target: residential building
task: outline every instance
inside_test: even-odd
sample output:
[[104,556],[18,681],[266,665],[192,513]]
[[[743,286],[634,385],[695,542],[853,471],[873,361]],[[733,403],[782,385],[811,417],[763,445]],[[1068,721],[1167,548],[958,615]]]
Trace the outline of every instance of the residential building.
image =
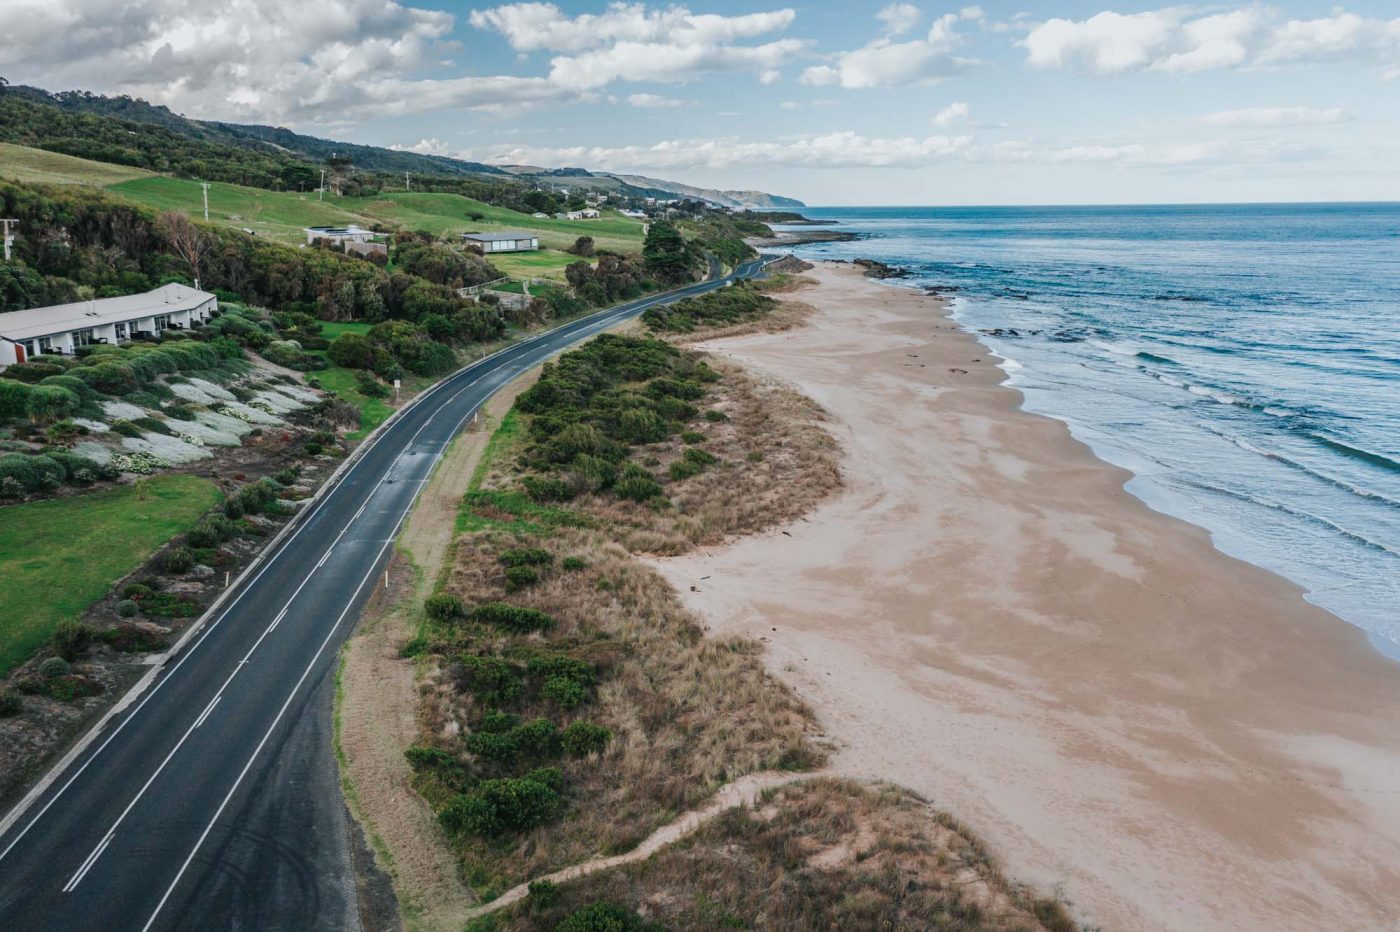
[[120,344],[136,339],[152,339],[167,329],[186,329],[197,326],[217,315],[217,300],[215,295],[176,283],[171,283],[145,293],[0,313],[0,367],[23,362],[37,355],[74,355],[81,347],[99,344]]
[[319,240],[324,240],[333,245],[341,246],[347,242],[362,243],[371,242],[378,236],[375,232],[361,228],[356,225],[352,224],[345,227],[329,227],[325,226],[305,228],[307,239],[307,245],[313,245]]
[[599,210],[591,208],[585,208],[580,210],[570,211],[565,214],[565,218],[570,220],[598,219],[601,215]]
[[478,247],[484,254],[530,251],[539,250],[539,239],[535,234],[518,231],[485,232],[469,232],[461,234],[466,245]]

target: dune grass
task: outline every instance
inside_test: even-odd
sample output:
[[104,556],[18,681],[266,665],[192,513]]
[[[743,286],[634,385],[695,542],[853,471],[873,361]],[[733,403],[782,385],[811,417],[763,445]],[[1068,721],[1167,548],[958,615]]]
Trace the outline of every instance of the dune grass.
[[78,618],[91,605],[103,597],[116,580],[142,565],[153,552],[192,526],[198,517],[218,503],[221,494],[212,481],[192,476],[168,475],[86,494],[0,508],[0,676],[25,660],[44,644],[62,620]]
[[108,185],[152,175],[143,169],[94,161],[34,148],[0,142],[0,178],[21,183]]

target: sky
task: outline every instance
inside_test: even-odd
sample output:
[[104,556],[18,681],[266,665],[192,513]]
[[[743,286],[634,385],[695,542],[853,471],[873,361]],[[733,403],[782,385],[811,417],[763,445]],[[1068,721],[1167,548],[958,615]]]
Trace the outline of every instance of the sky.
[[644,174],[710,187],[763,190],[816,205],[1149,203],[1400,199],[1400,1],[1360,0],[1340,5],[1300,0],[1182,4],[1057,0],[948,4],[701,2],[687,4],[539,2],[493,4],[434,0],[0,0],[0,73],[12,83],[143,97],[193,117],[281,125],[321,136],[484,161]]

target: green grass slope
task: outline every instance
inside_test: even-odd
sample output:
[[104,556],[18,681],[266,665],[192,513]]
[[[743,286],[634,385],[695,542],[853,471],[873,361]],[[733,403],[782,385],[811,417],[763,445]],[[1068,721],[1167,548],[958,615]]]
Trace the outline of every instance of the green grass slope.
[[8,143],[0,143],[0,179],[24,183],[109,185],[137,178],[151,176],[150,172],[143,169],[100,162]]
[[155,550],[192,526],[197,518],[220,501],[220,491],[211,481],[191,476],[157,476],[139,483],[82,495],[8,506],[0,510],[0,676],[28,658],[45,643],[63,619],[75,619],[105,595],[114,582],[142,565]]
[[[305,242],[304,227],[368,222],[368,218],[343,210],[329,194],[325,201],[318,201],[314,193],[280,192],[223,183],[211,183],[209,191],[209,217],[211,221],[252,230],[258,235],[285,242]],[[201,186],[198,181],[160,176],[152,176],[110,185],[108,191],[157,210],[181,210],[198,219],[202,217],[203,206]]]
[[[643,239],[643,223],[611,213],[597,220],[575,221],[540,218],[505,208],[493,206],[455,194],[398,192],[367,198],[336,198],[336,204],[356,213],[415,230],[421,230],[440,235],[476,230],[487,232],[506,229],[537,232],[543,246],[558,249],[571,245],[578,236],[592,236],[597,246],[622,252],[639,252]],[[484,219],[472,220],[468,214],[479,214]]]

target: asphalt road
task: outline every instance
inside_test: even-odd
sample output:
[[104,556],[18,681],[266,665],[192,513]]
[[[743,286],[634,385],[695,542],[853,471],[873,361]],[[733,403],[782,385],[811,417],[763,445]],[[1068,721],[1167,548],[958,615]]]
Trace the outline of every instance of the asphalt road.
[[723,278],[612,308],[512,346],[447,378],[388,424],[292,526],[290,531],[128,709],[116,717],[0,838],[0,930],[251,929],[352,929],[360,927],[360,905],[350,864],[355,833],[348,824],[332,751],[331,710],[336,654],[382,574],[391,543],[444,448],[483,402],[511,379],[570,346],[652,306],[704,292],[761,270],[758,260]]

